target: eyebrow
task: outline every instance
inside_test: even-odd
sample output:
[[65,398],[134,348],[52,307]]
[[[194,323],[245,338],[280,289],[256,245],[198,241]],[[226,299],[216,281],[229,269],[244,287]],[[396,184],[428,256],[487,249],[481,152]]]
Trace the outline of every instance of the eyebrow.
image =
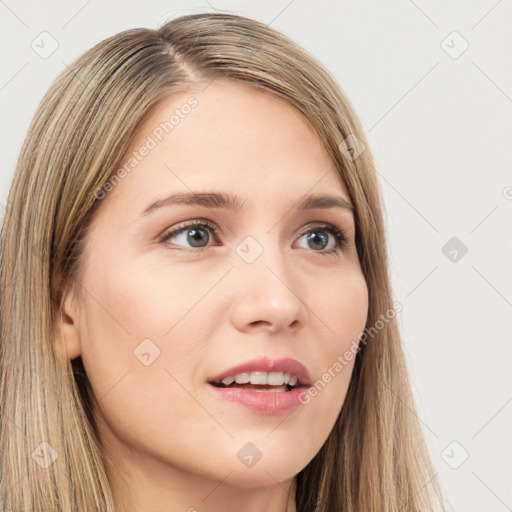
[[[172,194],[165,198],[155,201],[142,211],[140,215],[141,217],[161,207],[173,205],[189,205],[202,206],[215,209],[226,209],[236,211],[240,211],[244,202],[237,196],[225,193],[209,192],[184,192]],[[298,210],[328,209],[333,208],[340,208],[348,211],[354,213],[354,206],[341,196],[325,195],[308,195],[297,207]]]

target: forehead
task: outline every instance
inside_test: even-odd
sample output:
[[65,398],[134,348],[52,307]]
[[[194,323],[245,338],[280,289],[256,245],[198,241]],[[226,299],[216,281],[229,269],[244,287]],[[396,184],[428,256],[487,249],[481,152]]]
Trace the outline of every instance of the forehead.
[[270,199],[276,195],[290,192],[300,194],[342,192],[348,200],[346,189],[332,159],[315,129],[302,113],[284,100],[269,92],[251,85],[228,80],[216,80],[208,84],[198,84],[185,93],[166,98],[144,118],[119,166],[129,171],[115,191],[135,189],[138,197],[154,195],[158,191],[188,191],[214,188],[238,194],[243,199],[250,196]]

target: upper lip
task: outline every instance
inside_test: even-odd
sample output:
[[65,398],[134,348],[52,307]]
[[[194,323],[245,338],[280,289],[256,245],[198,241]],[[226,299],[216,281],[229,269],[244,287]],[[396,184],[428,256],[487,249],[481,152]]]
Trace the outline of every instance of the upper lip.
[[310,382],[310,376],[306,367],[296,360],[289,358],[272,359],[267,357],[261,357],[237,365],[230,368],[215,376],[208,378],[208,382],[219,382],[223,379],[230,376],[235,376],[236,374],[256,371],[273,372],[280,372],[292,374],[298,378],[298,385],[309,386]]

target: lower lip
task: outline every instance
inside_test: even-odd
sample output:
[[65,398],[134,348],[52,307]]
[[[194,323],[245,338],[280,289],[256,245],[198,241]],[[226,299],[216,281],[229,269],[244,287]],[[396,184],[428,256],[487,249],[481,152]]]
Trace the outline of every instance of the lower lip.
[[294,388],[289,391],[274,392],[270,391],[255,391],[238,388],[224,388],[218,387],[208,384],[208,387],[214,391],[220,397],[228,401],[236,402],[260,414],[267,415],[279,415],[284,414],[292,410],[301,405],[300,399],[300,395],[305,392],[307,388],[303,387]]

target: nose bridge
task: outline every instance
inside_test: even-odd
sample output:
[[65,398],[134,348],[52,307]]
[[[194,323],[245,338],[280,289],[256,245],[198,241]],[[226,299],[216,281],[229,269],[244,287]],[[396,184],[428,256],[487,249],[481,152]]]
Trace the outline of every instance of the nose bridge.
[[[246,236],[238,245],[236,249],[238,263],[237,265],[239,274],[241,279],[248,279],[256,284],[261,280],[267,281],[272,275],[272,280],[280,282],[274,274],[277,274],[283,280],[287,281],[289,273],[291,261],[287,261],[287,256],[283,251],[276,236],[262,231],[257,233],[259,234]],[[270,284],[266,282],[265,285]]]

